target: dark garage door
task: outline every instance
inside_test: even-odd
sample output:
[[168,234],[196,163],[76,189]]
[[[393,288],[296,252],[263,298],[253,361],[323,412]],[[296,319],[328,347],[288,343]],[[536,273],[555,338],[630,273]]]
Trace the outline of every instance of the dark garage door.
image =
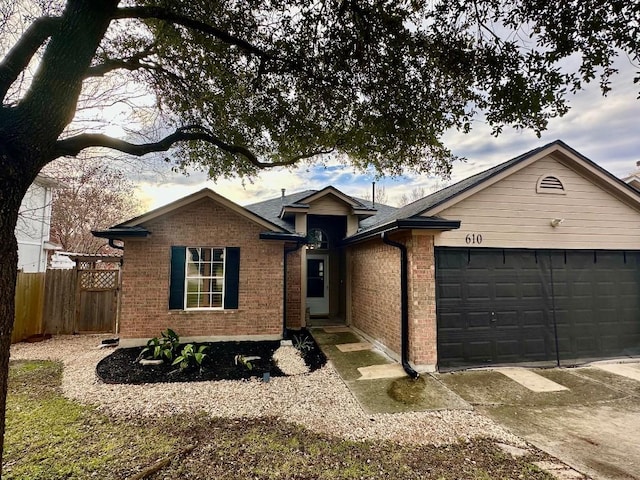
[[436,249],[438,340],[439,368],[445,368],[516,363],[569,365],[595,359],[640,354],[640,252],[575,250],[466,249],[441,247]]

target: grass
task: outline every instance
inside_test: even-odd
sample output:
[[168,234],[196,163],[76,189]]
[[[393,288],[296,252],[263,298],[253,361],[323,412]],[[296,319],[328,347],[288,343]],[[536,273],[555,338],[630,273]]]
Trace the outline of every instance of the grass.
[[62,367],[59,363],[35,361],[29,362],[11,362],[10,372],[3,473],[3,479],[25,479],[96,478],[124,478],[134,470],[131,466],[150,463],[171,451],[176,443],[176,439],[164,436],[159,429],[151,427],[129,429],[124,422],[114,421],[99,413],[94,409],[71,401],[61,396],[60,387]]
[[504,454],[489,439],[440,447],[430,446],[401,445],[389,442],[353,442],[322,435],[278,419],[213,419],[203,415],[169,416],[152,420],[114,419],[63,397],[60,389],[62,365],[50,362],[11,362],[5,450],[4,479],[118,479],[127,478],[168,455],[173,455],[191,445],[196,447],[190,453],[174,458],[169,466],[146,478],[158,480],[166,478],[210,479],[317,479],[326,480],[349,479],[425,479],[458,480],[516,479],[551,480],[551,476],[538,470],[531,462],[547,458],[537,451],[528,457],[514,459]]

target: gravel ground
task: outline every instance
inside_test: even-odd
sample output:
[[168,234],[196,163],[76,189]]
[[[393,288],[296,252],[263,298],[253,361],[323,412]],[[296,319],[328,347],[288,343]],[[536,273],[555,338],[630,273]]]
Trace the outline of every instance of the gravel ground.
[[[215,417],[255,417],[274,416],[303,425],[313,430],[352,440],[383,439],[396,442],[440,445],[478,437],[489,437],[505,443],[523,446],[523,441],[485,417],[471,411],[443,411],[394,414],[366,414],[329,362],[326,366],[314,372],[274,378],[267,384],[259,380],[127,385],[107,385],[98,380],[95,373],[96,363],[113,350],[97,348],[104,335],[87,335],[83,336],[58,336],[40,343],[20,343],[11,346],[11,360],[32,359],[62,361],[64,365],[62,387],[65,396],[83,403],[93,404],[104,413],[129,418],[144,416],[151,417],[177,413],[204,411]],[[289,349],[280,349],[278,356],[279,366],[290,373],[299,373],[304,369]]]

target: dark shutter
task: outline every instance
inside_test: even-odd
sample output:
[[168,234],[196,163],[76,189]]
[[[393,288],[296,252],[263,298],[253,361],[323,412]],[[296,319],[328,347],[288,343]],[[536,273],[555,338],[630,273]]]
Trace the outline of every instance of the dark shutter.
[[240,248],[236,247],[227,247],[225,250],[225,270],[224,274],[225,280],[225,288],[224,309],[238,309],[238,303],[239,280],[240,258]]
[[185,269],[186,251],[186,247],[182,246],[171,246],[171,265],[170,278],[169,301],[169,309],[174,310],[180,310],[184,309]]

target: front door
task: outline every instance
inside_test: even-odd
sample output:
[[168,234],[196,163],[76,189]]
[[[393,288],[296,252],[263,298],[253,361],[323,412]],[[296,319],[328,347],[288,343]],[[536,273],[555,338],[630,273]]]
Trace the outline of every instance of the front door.
[[309,254],[307,257],[307,295],[306,302],[312,316],[320,316],[329,314],[329,288],[328,255],[324,254]]

